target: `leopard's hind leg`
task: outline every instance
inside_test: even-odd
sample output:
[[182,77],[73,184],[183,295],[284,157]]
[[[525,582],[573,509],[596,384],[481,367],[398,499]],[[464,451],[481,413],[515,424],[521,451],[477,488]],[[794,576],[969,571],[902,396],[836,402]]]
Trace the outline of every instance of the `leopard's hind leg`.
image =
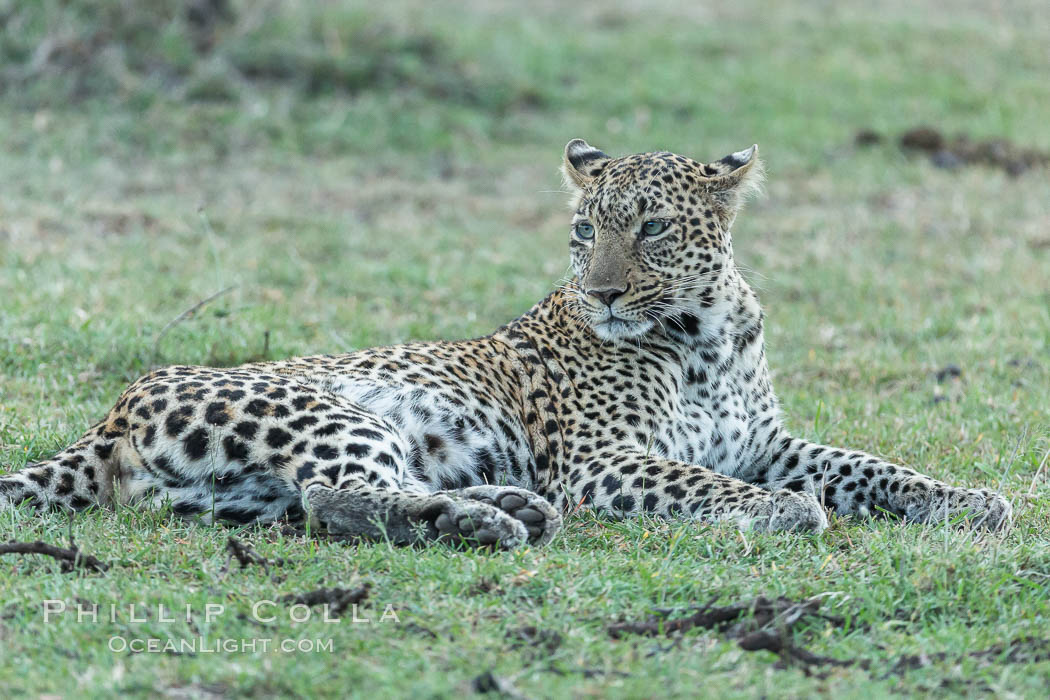
[[0,503],[15,504],[28,500],[36,505],[79,509],[95,503],[168,504],[177,515],[243,523],[272,521],[284,515],[297,518],[302,505],[313,523],[334,533],[371,538],[386,538],[402,545],[422,540],[464,541],[507,549],[548,542],[561,523],[557,512],[538,495],[512,487],[476,486],[461,490],[431,492],[428,480],[408,468],[409,446],[397,425],[345,398],[292,377],[245,369],[171,368],[156,371],[129,387],[107,418],[76,443],[49,460],[0,478]]
[[[490,499],[483,499],[458,491],[429,491],[424,480],[410,470],[407,463],[408,443],[394,424],[345,399],[329,396],[324,400],[334,402],[343,414],[354,420],[342,422],[339,430],[326,436],[322,444],[309,447],[298,454],[285,454],[280,472],[302,495],[303,506],[311,525],[330,533],[405,544],[436,540],[511,549],[529,542],[530,534],[527,524]],[[515,496],[514,506],[525,505],[526,501]]]
[[112,419],[96,425],[78,441],[50,458],[27,466],[18,471],[0,476],[0,507],[11,507],[25,504],[40,509],[54,509],[71,511],[82,510],[92,505],[109,503],[113,499],[115,466],[122,445],[120,430],[113,424]]

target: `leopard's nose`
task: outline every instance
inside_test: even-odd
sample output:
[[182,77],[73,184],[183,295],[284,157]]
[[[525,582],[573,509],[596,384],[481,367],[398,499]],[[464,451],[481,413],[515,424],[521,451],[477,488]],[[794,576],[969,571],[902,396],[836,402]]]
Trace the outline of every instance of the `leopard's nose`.
[[606,305],[611,307],[615,300],[625,292],[625,288],[615,288],[611,287],[609,288],[592,289],[586,290],[586,294],[596,298]]

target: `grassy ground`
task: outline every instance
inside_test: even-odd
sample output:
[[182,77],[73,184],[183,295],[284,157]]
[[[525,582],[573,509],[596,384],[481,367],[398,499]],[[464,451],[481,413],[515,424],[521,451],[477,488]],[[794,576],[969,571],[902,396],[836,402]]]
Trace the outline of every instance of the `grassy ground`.
[[[1041,0],[1006,5],[832,2],[772,10],[758,1],[680,9],[680,3],[530,3],[527,14],[518,4],[393,2],[370,14],[309,2],[233,3],[228,16],[190,22],[177,3],[93,2],[0,4],[0,471],[62,448],[108,408],[127,381],[164,362],[225,364],[408,340],[480,335],[526,309],[566,272],[566,220],[556,169],[563,143],[578,135],[614,154],[663,147],[709,159],[758,141],[770,170],[768,193],[737,221],[736,250],[767,305],[769,356],[790,426],[809,438],[866,449],[957,484],[999,486],[1016,505],[1017,526],[1003,537],[839,519],[821,537],[747,535],[690,524],[577,518],[547,550],[501,554],[306,541],[269,530],[198,527],[158,514],[123,510],[82,515],[70,527],[80,547],[114,564],[108,573],[63,574],[51,559],[7,556],[0,559],[0,694],[228,696],[464,695],[486,671],[526,696],[880,696],[891,692],[1045,697],[1050,663],[1024,651],[972,654],[1028,636],[1050,637],[1050,411],[1050,179],[1042,169],[1015,178],[988,168],[941,169],[901,153],[892,140],[864,150],[853,145],[854,131],[870,126],[892,137],[916,123],[1048,149],[1050,34]],[[677,639],[609,636],[609,623],[643,618],[655,609],[819,594],[842,625],[812,617],[794,628],[794,640],[816,654],[864,660],[868,667],[779,668],[771,652],[748,652],[716,631],[693,631]],[[372,585],[357,622],[293,621],[288,604],[263,609],[273,622],[253,620],[252,603],[317,587]],[[302,640],[313,652],[128,653],[110,651],[111,639],[201,638]],[[62,515],[31,516],[0,513],[0,538],[63,543],[70,525]],[[224,569],[226,538],[232,534],[284,566]],[[233,289],[169,329],[164,326],[202,298]],[[103,605],[97,624],[74,617],[77,602]],[[70,611],[45,623],[43,600],[64,600]],[[177,622],[161,622],[158,603],[177,610]],[[207,604],[225,604],[225,613],[206,620]],[[378,621],[388,604],[400,620]]]

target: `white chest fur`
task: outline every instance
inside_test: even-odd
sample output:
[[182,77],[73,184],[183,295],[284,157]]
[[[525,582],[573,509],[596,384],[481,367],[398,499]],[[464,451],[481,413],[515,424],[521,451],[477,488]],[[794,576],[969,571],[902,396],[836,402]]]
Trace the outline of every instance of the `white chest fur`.
[[749,446],[753,417],[747,397],[753,392],[754,372],[748,372],[750,358],[737,355],[729,342],[684,357],[680,366],[673,370],[676,380],[677,394],[672,400],[666,416],[660,423],[663,450],[669,458],[706,467],[724,474],[735,476],[748,468],[753,460]]

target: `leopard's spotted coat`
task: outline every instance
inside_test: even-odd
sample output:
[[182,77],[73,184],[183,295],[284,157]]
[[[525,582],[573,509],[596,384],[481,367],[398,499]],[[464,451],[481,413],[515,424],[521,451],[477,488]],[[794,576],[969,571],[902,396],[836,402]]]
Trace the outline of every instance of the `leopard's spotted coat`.
[[784,430],[767,369],[759,302],[734,265],[730,229],[742,201],[760,178],[755,146],[708,165],[663,151],[612,159],[579,139],[567,144],[562,173],[574,193],[570,248],[576,277],[521,317],[483,338],[459,342],[422,343],[222,369],[175,366],[153,372],[128,387],[108,416],[73,445],[51,458],[0,478],[0,502],[81,508],[97,503],[170,503],[175,513],[247,523],[308,514],[315,525],[337,532],[402,541],[461,537],[506,548],[549,541],[560,525],[563,510],[582,504],[625,516],[641,513],[708,520],[730,519],[756,528],[821,531],[827,522],[822,504],[840,513],[891,513],[917,522],[958,516],[993,529],[1008,523],[1012,508],[1002,496],[987,490],[957,488],[857,451],[807,443]]

